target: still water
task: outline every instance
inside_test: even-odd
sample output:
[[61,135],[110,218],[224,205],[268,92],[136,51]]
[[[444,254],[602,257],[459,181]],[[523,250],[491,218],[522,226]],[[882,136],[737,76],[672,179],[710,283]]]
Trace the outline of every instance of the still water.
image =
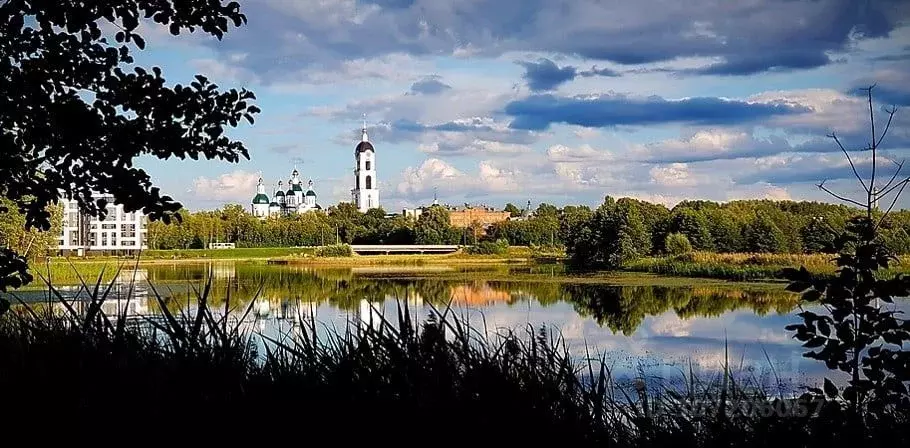
[[[581,358],[587,354],[604,356],[616,377],[644,375],[672,380],[690,372],[707,377],[721,371],[726,361],[739,377],[775,387],[782,384],[786,389],[816,383],[826,371],[821,363],[801,358],[801,347],[783,327],[798,320],[797,296],[784,291],[781,284],[756,285],[636,276],[603,279],[567,274],[559,266],[433,267],[389,267],[321,268],[221,262],[204,264],[155,264],[121,275],[104,306],[110,316],[126,305],[126,314],[135,317],[160,314],[157,293],[172,311],[193,310],[196,295],[209,275],[214,281],[209,303],[222,309],[226,300],[239,316],[252,301],[252,311],[243,324],[247,329],[272,336],[292,336],[301,329],[301,320],[315,319],[322,333],[378,324],[382,314],[396,323],[399,310],[406,306],[414,321],[426,320],[434,310],[446,310],[491,337],[509,331],[525,332],[543,327],[561,337],[573,353]],[[18,294],[26,301],[40,303],[47,292],[33,291]],[[895,306],[905,310],[909,308],[905,302]]]

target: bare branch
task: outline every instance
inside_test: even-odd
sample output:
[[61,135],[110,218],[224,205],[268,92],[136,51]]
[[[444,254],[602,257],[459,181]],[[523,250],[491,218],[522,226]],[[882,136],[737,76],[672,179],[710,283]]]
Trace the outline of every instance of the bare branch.
[[854,163],[848,152],[844,146],[842,145],[837,136],[833,131],[828,137],[833,139],[838,145],[842,151],[845,155],[852,169],[855,176],[859,181],[867,193],[870,193],[870,189],[866,185],[863,179],[858,173]]
[[867,213],[867,217],[871,218],[872,206],[873,203],[872,198],[872,192],[875,191],[876,163],[876,154],[877,152],[876,137],[874,115],[874,110],[872,100],[872,89],[876,86],[874,84],[868,88],[868,98],[870,114],[871,140],[870,145],[871,145],[872,157],[871,178],[868,186]]
[[888,123],[887,121],[886,127],[879,138],[875,143],[876,149],[880,145],[883,139],[884,139],[888,132],[894,116],[898,110],[897,106],[893,106],[890,110],[888,109],[882,109],[889,114]]
[[896,184],[892,186],[886,190],[882,190],[877,196],[879,198],[886,196],[888,194],[892,191],[899,187],[900,185],[905,183],[910,182],[910,177],[907,177],[902,180]]
[[876,225],[874,230],[877,231],[887,217],[890,213],[898,200],[907,184],[910,183],[910,178],[909,180],[900,183],[901,186],[888,208],[882,216],[878,223]]
[[[897,169],[893,174],[891,178],[886,185],[882,187],[882,190],[885,190],[889,188],[900,173],[903,167],[905,159],[898,163],[890,159],[888,160],[897,165]],[[873,195],[876,196],[876,200],[881,195],[881,191],[877,192],[873,192]]]
[[840,195],[831,191],[831,190],[824,186],[824,181],[817,185],[819,189],[840,200],[854,204],[860,207],[867,207],[867,205],[846,197]]

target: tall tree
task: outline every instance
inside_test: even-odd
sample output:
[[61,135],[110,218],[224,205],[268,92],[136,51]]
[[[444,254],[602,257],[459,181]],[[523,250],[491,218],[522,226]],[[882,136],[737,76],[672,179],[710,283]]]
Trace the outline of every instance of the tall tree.
[[670,231],[684,234],[688,238],[695,250],[712,250],[714,246],[709,229],[708,223],[703,213],[697,209],[677,206],[672,213]]
[[522,212],[517,206],[511,203],[507,203],[503,211],[508,212],[509,212],[511,217],[517,217],[521,216]]
[[[160,193],[144,170],[134,167],[134,159],[140,156],[219,159],[234,162],[248,157],[247,147],[225,135],[225,126],[235,127],[245,118],[251,125],[258,108],[249,102],[256,97],[246,89],[223,91],[200,74],[188,85],[167,86],[160,67],[148,69],[134,65],[133,49],[145,49],[146,41],[137,31],[144,17],[149,25],[165,27],[174,35],[199,30],[221,40],[231,25],[240,26],[247,21],[237,2],[223,3],[219,0],[100,0],[96,1],[8,0],[0,3],[0,195],[10,199],[25,216],[27,227],[50,230],[51,220],[49,206],[61,196],[75,199],[86,213],[104,217],[107,202],[93,198],[93,192],[111,193],[127,212],[140,211],[168,223],[182,205]],[[24,259],[10,250],[0,252],[0,289],[31,281]]]
[[461,232],[451,227],[448,211],[444,207],[437,205],[433,205],[426,210],[419,218],[415,228],[416,243],[421,244],[449,244],[457,242],[460,238]]

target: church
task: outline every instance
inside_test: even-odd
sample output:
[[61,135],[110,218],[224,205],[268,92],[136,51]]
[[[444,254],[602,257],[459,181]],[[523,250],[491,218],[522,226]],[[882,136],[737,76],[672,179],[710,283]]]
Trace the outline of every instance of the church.
[[316,202],[317,196],[313,188],[313,180],[308,181],[308,189],[304,193],[298,171],[295,167],[288,182],[289,189],[285,192],[283,182],[279,180],[271,201],[265,191],[265,186],[261,177],[257,185],[257,193],[252,200],[251,209],[253,216],[262,219],[269,217],[274,217],[305,213],[310,211],[322,209]]
[[[263,219],[294,214],[300,214],[323,209],[316,201],[318,197],[313,189],[313,181],[309,179],[308,188],[304,193],[298,170],[295,168],[288,182],[288,190],[284,191],[283,182],[279,181],[271,199],[266,193],[265,186],[261,177],[258,182],[256,194],[251,202],[251,212],[255,217]],[[355,184],[352,190],[352,201],[362,213],[372,208],[379,208],[380,204],[375,162],[375,148],[369,140],[365,121],[362,130],[361,141],[356,145],[354,153],[355,165],[354,170]]]

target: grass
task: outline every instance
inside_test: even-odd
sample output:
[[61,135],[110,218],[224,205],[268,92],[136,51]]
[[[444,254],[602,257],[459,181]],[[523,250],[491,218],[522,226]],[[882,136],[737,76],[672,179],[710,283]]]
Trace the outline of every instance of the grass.
[[[145,433],[184,444],[293,441],[424,446],[429,443],[536,446],[697,447],[838,446],[848,440],[866,444],[910,444],[907,410],[851,424],[839,404],[801,402],[804,415],[775,412],[738,412],[748,403],[752,410],[787,409],[783,405],[797,402],[752,387],[728,364],[716,378],[699,378],[683,371],[683,388],[670,388],[650,379],[625,383],[613,377],[606,360],[592,353],[585,361],[571,357],[558,335],[543,330],[487,336],[487,332],[465,326],[442,307],[427,322],[412,322],[407,307],[377,325],[334,330],[324,337],[316,337],[316,320],[301,319],[300,335],[269,337],[251,332],[251,308],[235,309],[208,306],[211,278],[197,290],[196,307],[174,315],[159,296],[163,318],[127,322],[124,316],[106,315],[101,306],[107,296],[105,286],[83,285],[91,298],[80,306],[64,301],[65,313],[55,314],[21,306],[0,319],[0,376],[4,382],[5,425],[39,443],[57,437],[76,443],[135,439]],[[861,424],[866,440],[852,440]]]
[[[686,277],[700,277],[742,281],[755,280],[772,280],[783,279],[781,272],[783,268],[804,266],[810,271],[821,274],[834,274],[836,267],[833,261],[834,256],[827,254],[753,254],[745,253],[723,254],[704,252],[695,252],[673,257],[645,257],[624,265],[625,270],[636,272],[644,272],[663,275]],[[891,276],[897,273],[910,273],[910,257],[900,257],[899,262],[888,269],[880,271],[882,276]]]

